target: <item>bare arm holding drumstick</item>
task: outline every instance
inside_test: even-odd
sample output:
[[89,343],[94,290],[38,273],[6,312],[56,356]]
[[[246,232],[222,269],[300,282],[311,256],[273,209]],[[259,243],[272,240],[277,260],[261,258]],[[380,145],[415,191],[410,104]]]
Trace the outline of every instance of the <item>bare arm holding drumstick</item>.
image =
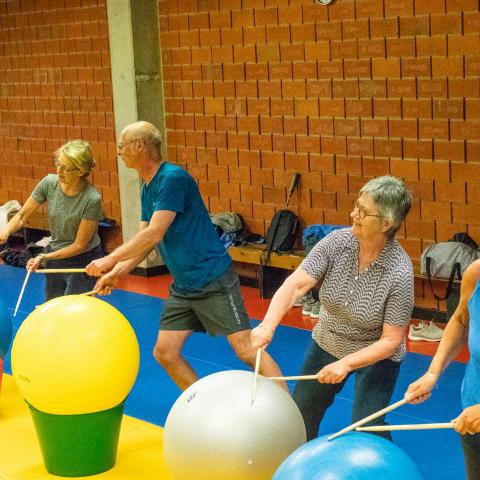
[[273,297],[263,321],[255,328],[251,331],[251,337],[254,348],[266,348],[271,341],[273,337],[275,330],[280,323],[283,317],[292,307],[297,299],[301,297],[318,283],[318,280],[313,278],[300,268],[296,269],[276,292]]
[[[418,404],[428,399],[439,377],[455,357],[467,343],[470,321],[468,305],[480,277],[480,259],[470,265],[465,272],[462,280],[459,305],[450,319],[446,327],[439,346],[427,372],[408,387],[405,397],[411,404]],[[480,403],[465,408],[461,414],[452,421],[454,429],[462,435],[480,433]]]
[[447,324],[437,351],[431,362],[429,369],[424,375],[414,382],[410,384],[405,394],[405,398],[412,404],[418,404],[428,399],[440,376],[455,357],[467,343],[469,324],[468,302],[474,290],[480,274],[480,261],[476,261],[469,266],[464,274],[461,286],[461,291],[459,305]]
[[[131,241],[116,250],[109,255],[101,259],[96,260],[87,266],[87,273],[99,277],[102,271],[106,272],[100,277],[95,286],[94,291],[99,294],[105,295],[111,293],[112,288],[116,286],[118,279],[126,275],[147,257],[156,244],[156,240],[160,234],[162,238],[165,233],[164,227],[166,226],[166,222],[154,222],[152,217],[152,223],[140,222],[139,231]],[[147,242],[144,251],[131,258],[124,259],[123,256],[135,253],[139,251],[139,245],[134,241],[139,235],[145,235],[155,241],[152,247],[151,242]],[[169,217],[167,221],[168,225],[174,220]],[[131,244],[136,247],[131,249],[128,247]],[[113,268],[109,265],[113,264]],[[117,258],[121,259],[119,262]]]
[[176,213],[172,211],[161,210],[154,213],[150,222],[141,222],[139,232],[130,240],[126,243],[118,247],[108,255],[100,259],[94,261],[87,265],[87,273],[92,276],[100,276],[112,270],[119,262],[132,261],[125,264],[119,269],[122,275],[124,275],[133,269],[163,238],[167,230],[175,219]]

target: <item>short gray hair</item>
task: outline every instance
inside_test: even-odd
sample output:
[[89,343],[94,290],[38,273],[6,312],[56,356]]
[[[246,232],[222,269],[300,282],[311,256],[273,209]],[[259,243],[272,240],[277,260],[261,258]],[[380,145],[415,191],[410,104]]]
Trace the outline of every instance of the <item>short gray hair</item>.
[[144,121],[140,121],[135,123],[128,126],[126,132],[131,139],[138,138],[143,139],[148,150],[152,150],[158,152],[156,153],[161,153],[162,135],[160,131],[152,124],[148,122]]
[[412,195],[403,181],[398,178],[391,176],[381,176],[373,179],[367,182],[361,189],[359,195],[366,193],[371,197],[375,204],[381,217],[393,220],[393,226],[386,234],[392,239],[410,210],[412,203]]

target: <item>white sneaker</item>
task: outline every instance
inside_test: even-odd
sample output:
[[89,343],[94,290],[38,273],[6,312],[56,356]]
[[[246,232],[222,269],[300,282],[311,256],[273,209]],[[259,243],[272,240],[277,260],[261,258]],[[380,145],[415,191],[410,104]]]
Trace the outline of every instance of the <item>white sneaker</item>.
[[315,301],[310,290],[305,295],[295,301],[297,302],[294,303],[294,307],[302,307],[306,305],[307,304],[311,304]]
[[437,342],[441,340],[443,334],[443,330],[435,325],[433,321],[427,322],[422,321],[417,325],[412,324],[409,329],[408,338],[414,341],[424,341]]
[[320,316],[320,302],[318,301],[313,304],[310,313],[310,317],[316,319],[318,319]]
[[310,316],[312,311],[312,309],[314,305],[314,303],[305,303],[303,306],[302,311],[302,315],[306,316]]

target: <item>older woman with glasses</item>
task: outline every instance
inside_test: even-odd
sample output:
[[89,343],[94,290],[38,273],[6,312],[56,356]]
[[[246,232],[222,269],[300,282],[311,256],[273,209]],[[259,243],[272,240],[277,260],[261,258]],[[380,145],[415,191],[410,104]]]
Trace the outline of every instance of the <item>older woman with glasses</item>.
[[[0,233],[0,243],[6,242],[8,237],[23,227],[32,214],[45,202],[48,206],[48,217],[51,236],[51,241],[43,253],[28,261],[27,268],[34,271],[42,264],[51,268],[67,269],[84,267],[93,260],[102,257],[102,252],[98,230],[98,223],[102,218],[101,202],[100,195],[87,179],[95,164],[89,143],[81,140],[74,140],[63,145],[55,153],[55,163],[57,174],[49,174],[39,182],[21,209],[9,222],[4,231]],[[96,279],[82,273],[65,273],[46,276],[46,300],[67,294],[83,293],[93,289]]]
[[[407,254],[394,237],[410,209],[412,197],[403,182],[389,175],[369,180],[361,190],[351,213],[352,227],[336,230],[318,242],[296,271],[288,277],[273,298],[263,321],[251,333],[254,347],[266,347],[272,339],[275,330],[286,313],[302,295],[320,282],[320,317],[312,332],[313,341],[306,355],[301,375],[316,374],[318,381],[301,381],[296,384],[294,398],[303,415],[309,440],[317,437],[321,419],[350,375],[355,374],[355,396],[353,406],[352,423],[388,406],[399,372],[400,364],[406,352],[405,333],[413,308],[413,266]],[[383,416],[370,424],[384,424]],[[388,433],[382,433],[386,438],[391,438]]]

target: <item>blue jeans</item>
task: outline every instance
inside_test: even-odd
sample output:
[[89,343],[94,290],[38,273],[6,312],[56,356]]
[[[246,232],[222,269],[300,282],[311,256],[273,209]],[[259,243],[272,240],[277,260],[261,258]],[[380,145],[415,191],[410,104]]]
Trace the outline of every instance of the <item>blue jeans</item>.
[[460,436],[463,449],[465,462],[466,466],[467,476],[468,480],[480,480],[480,434],[476,434],[472,435],[467,434]]
[[[96,277],[92,277],[84,273],[61,273],[57,274],[50,274],[46,275],[45,295],[45,301],[65,295],[85,293],[94,289],[97,279]],[[58,268],[62,269],[75,268],[84,268],[92,261],[103,256],[101,245],[81,254],[69,258],[57,260],[49,260],[45,262],[45,268]],[[45,253],[50,251],[47,246]]]
[[[388,406],[399,374],[400,363],[386,359],[369,366],[364,367],[350,373],[341,384],[323,384],[316,381],[298,381],[294,391],[293,397],[302,414],[305,424],[307,435],[307,441],[317,437],[320,424],[328,408],[333,402],[337,393],[342,389],[349,375],[356,374],[355,391],[352,415],[352,423],[362,419]],[[306,355],[302,369],[301,375],[316,374],[325,366],[338,360],[312,341]],[[367,425],[385,425],[385,415],[368,423]],[[391,440],[391,432],[378,432],[378,435]]]

